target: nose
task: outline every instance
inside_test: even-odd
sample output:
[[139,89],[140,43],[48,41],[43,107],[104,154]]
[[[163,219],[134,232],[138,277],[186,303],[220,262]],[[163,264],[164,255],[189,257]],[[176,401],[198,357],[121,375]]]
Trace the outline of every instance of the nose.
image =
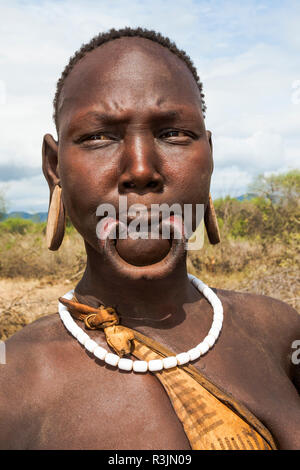
[[160,171],[160,162],[158,156],[155,151],[154,140],[153,136],[149,135],[138,135],[133,136],[129,136],[124,139],[124,150],[121,162],[121,174],[119,180],[119,193],[124,194],[130,192],[136,192],[140,194],[144,194],[148,192],[160,192],[163,188],[163,178]]

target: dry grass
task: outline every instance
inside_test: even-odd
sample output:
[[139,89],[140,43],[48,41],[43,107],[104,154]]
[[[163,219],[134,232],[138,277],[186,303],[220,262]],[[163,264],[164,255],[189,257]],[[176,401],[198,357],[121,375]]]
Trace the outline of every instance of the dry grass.
[[296,240],[289,245],[278,242],[270,244],[246,241],[224,240],[219,246],[206,246],[201,252],[191,253],[188,260],[188,271],[202,278],[207,283],[212,286],[227,289],[268,295],[286,302],[300,312],[300,264],[299,247]]
[[17,233],[0,233],[0,339],[6,339],[22,327],[43,315],[57,312],[57,298],[73,286],[84,270],[86,256],[82,239],[74,230],[73,231],[65,236],[62,246],[58,252],[52,252],[48,251],[43,233],[36,232],[23,234]]
[[11,278],[20,277],[28,279],[33,279],[47,277],[54,279],[69,277],[83,269],[85,264],[85,253],[83,241],[79,234],[74,230],[69,234],[65,235],[63,243],[60,249],[56,252],[50,252],[47,248],[44,234],[39,232],[22,234],[18,233],[8,233],[0,234],[0,278]]
[[50,278],[37,279],[27,279],[18,277],[14,279],[10,278],[6,279],[0,279],[0,339],[4,340],[27,324],[44,315],[57,312],[57,298],[72,288],[71,281],[65,279],[60,281],[58,280],[54,281]]

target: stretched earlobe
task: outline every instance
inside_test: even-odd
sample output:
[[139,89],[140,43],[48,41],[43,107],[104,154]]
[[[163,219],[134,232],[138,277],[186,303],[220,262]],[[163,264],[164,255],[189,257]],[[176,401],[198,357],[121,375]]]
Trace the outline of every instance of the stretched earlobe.
[[54,186],[58,184],[60,179],[58,165],[58,144],[50,134],[46,134],[43,139],[42,152],[42,167],[44,175],[48,183],[50,191],[51,193],[54,189]]
[[212,172],[213,170],[214,165],[213,162],[213,147],[212,138],[212,134],[210,130],[206,130],[207,137],[211,152],[212,166]]
[[210,130],[206,130],[208,140],[211,147],[212,150],[212,132]]
[[42,154],[43,164],[42,166],[44,175],[48,183],[50,191],[50,197],[47,223],[46,236],[47,246],[49,250],[56,251],[60,246],[64,236],[66,220],[64,204],[62,198],[62,191],[60,181],[58,163],[58,144],[50,134],[45,134],[43,141]]
[[[220,233],[217,219],[212,199],[210,193],[207,207],[204,216],[204,221],[208,237],[211,244],[216,244],[220,242]],[[212,135],[211,131],[207,130],[206,132],[211,151],[211,155],[213,155]],[[213,158],[212,160],[212,171],[213,169]]]
[[220,242],[220,233],[216,215],[212,199],[210,193],[209,195],[209,199],[207,207],[204,216],[204,221],[208,237],[211,244],[216,244]]
[[62,190],[59,184],[56,184],[50,198],[50,202],[49,206],[47,223],[46,236],[47,246],[49,250],[56,251],[60,246],[64,237],[66,220],[65,214],[65,210],[62,199]]

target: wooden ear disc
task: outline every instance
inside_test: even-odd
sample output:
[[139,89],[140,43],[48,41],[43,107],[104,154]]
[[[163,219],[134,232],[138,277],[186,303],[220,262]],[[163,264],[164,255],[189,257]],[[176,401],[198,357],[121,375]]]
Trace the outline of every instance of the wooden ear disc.
[[49,250],[56,251],[60,246],[62,242],[64,236],[66,219],[65,218],[65,211],[64,206],[62,200],[62,190],[60,186],[56,185],[52,194],[48,212],[46,235],[47,246]]
[[205,212],[204,219],[206,229],[208,237],[209,240],[211,244],[216,244],[220,242],[220,233],[216,215],[212,199],[210,193],[209,195],[209,201]]

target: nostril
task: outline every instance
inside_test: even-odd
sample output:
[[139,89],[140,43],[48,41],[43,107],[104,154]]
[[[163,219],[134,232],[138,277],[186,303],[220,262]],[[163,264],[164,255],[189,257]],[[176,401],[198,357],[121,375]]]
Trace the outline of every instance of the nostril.
[[119,190],[124,192],[137,191],[160,191],[163,185],[162,177],[157,177],[154,175],[147,175],[137,176],[135,175],[131,177],[121,177],[119,183]]
[[124,188],[128,189],[133,188],[135,187],[135,183],[126,181],[123,183]]
[[157,182],[155,181],[150,181],[147,185],[147,187],[151,188],[155,188],[157,186]]

